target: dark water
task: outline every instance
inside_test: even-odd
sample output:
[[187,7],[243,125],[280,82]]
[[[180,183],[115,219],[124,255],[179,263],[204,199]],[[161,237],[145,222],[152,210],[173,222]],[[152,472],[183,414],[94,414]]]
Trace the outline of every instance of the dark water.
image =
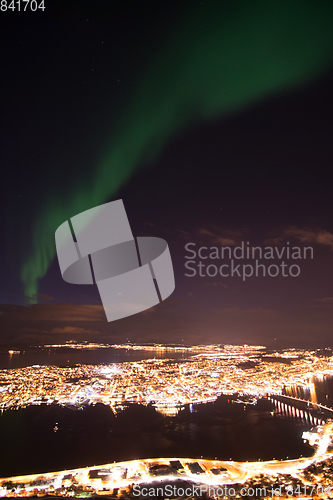
[[[311,455],[314,451],[301,440],[302,431],[309,428],[298,420],[271,415],[272,406],[267,400],[261,400],[256,406],[231,403],[230,396],[221,396],[216,402],[194,406],[194,413],[187,408],[175,417],[164,417],[153,408],[136,405],[130,406],[115,416],[109,407],[100,404],[76,411],[54,405],[48,406],[33,406],[23,409],[4,412],[0,417],[0,439],[2,451],[0,457],[0,477],[73,468],[116,461],[158,457],[204,457],[209,459],[236,460],[280,459]],[[59,430],[52,431],[57,421]]]
[[85,349],[68,349],[55,349],[51,350],[43,349],[31,349],[12,355],[7,352],[0,352],[0,369],[15,368],[20,368],[35,365],[39,365],[43,366],[47,365],[63,366],[69,364],[105,364],[129,361],[137,361],[154,358],[187,358],[188,352],[172,351],[163,351],[159,350],[153,351],[146,351],[119,349],[110,348],[89,350]]
[[321,377],[314,377],[309,385],[309,387],[305,387],[294,385],[285,389],[286,395],[298,398],[303,399],[328,406],[333,408],[333,376],[325,375]]

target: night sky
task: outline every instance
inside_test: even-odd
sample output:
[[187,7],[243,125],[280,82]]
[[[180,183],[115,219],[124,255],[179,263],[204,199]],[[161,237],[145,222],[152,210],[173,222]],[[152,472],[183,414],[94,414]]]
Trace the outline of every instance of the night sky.
[[[1,157],[0,344],[27,345],[74,339],[110,342],[258,343],[272,347],[333,347],[333,224],[332,220],[333,108],[333,2],[321,0],[233,1],[79,1],[45,0],[45,12],[1,12]],[[168,241],[174,265],[176,288],[172,296],[151,310],[108,324],[95,286],[71,285],[62,280],[55,252],[54,232],[61,223],[82,211],[122,197],[134,236],[160,236]],[[298,277],[221,277],[187,277],[185,244],[192,242],[199,246],[239,246],[243,240],[252,246],[313,247],[313,258],[289,261],[302,269]],[[208,264],[220,265],[228,261],[210,260]],[[281,263],[277,259],[260,264]]]

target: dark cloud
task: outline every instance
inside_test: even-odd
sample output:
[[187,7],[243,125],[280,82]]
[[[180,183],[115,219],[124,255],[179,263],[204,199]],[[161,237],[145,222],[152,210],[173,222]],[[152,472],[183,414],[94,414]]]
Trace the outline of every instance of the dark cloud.
[[207,313],[198,307],[199,302],[193,297],[183,301],[172,298],[142,313],[110,323],[106,321],[102,306],[91,305],[55,304],[44,304],[29,306],[2,305],[0,319],[1,343],[14,345],[21,343],[25,345],[50,343],[68,340],[91,340],[101,342],[115,343],[128,341],[196,344],[209,343],[242,343],[267,345],[269,347],[281,347],[293,345],[300,347],[332,345],[333,298],[326,298],[318,301],[318,305],[322,304],[326,307],[311,307],[305,304],[283,312],[274,308],[262,307],[235,307],[213,308]]
[[64,334],[70,334],[68,335],[79,333],[79,334],[96,333],[100,333],[96,330],[91,330],[78,327],[69,326],[65,326],[63,327],[54,327],[50,332],[50,334],[59,334],[57,333]]
[[266,243],[273,244],[278,244],[282,243],[288,239],[293,238],[304,244],[314,244],[324,246],[329,248],[333,251],[333,234],[325,229],[321,228],[304,228],[295,226],[291,226],[282,230],[275,236],[266,241]]
[[239,231],[222,230],[219,228],[214,228],[210,230],[201,227],[198,231],[198,235],[205,238],[210,240],[211,244],[223,246],[231,246],[236,245],[240,235]]
[[5,344],[16,342],[21,342],[25,344],[34,343],[48,343],[60,338],[75,338],[78,334],[82,340],[82,335],[96,335],[103,333],[103,328],[96,328],[95,324],[107,325],[102,305],[53,304],[47,303],[23,306],[11,304],[4,304],[0,305],[0,343]]
[[92,322],[97,321],[101,321],[105,318],[103,306],[99,305],[54,304],[35,304],[26,306],[14,305],[4,305],[0,306],[3,312],[8,312],[16,315],[17,319],[28,321],[49,321],[78,322],[87,321]]
[[313,307],[319,308],[323,308],[327,309],[328,308],[332,308],[333,310],[333,297],[323,297],[325,298],[317,299],[316,299],[312,301]]

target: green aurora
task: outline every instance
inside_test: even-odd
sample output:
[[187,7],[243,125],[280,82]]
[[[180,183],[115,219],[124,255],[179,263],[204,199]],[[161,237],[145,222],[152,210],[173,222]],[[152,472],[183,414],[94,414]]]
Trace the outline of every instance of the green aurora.
[[253,0],[241,0],[225,1],[220,0],[194,4],[188,18],[175,24],[174,31],[143,74],[138,77],[136,88],[129,98],[102,160],[72,186],[68,186],[68,196],[64,199],[61,193],[49,193],[48,202],[39,209],[40,215],[35,219],[29,255],[22,265],[21,276],[26,295],[32,297],[37,294],[39,281],[46,273],[55,255],[54,232],[59,225],[72,216],[111,199],[136,169],[152,161],[166,144],[171,135],[198,121],[224,115],[287,88],[293,88],[311,80],[328,69],[333,59],[333,2],[324,0]]

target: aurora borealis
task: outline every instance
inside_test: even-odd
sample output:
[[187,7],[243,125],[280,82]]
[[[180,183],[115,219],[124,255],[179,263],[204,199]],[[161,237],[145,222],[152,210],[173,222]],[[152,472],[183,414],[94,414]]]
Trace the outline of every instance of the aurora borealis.
[[[54,230],[65,220],[82,211],[112,199],[137,169],[148,164],[153,170],[155,160],[173,135],[199,122],[230,113],[278,92],[287,87],[292,89],[315,78],[329,68],[333,58],[332,3],[313,1],[282,1],[275,2],[242,0],[235,2],[208,1],[191,3],[188,12],[175,9],[175,17],[163,40],[158,40],[158,49],[149,51],[139,64],[127,92],[126,103],[119,107],[115,116],[110,115],[110,135],[97,163],[86,165],[75,179],[62,177],[64,191],[53,185],[45,185],[46,194],[33,215],[33,228],[24,248],[22,266],[17,262],[26,297],[35,297],[38,292],[38,282],[46,274],[55,255]],[[107,93],[102,100],[108,101]],[[105,65],[109,61],[106,54]]]
[[[0,35],[3,48],[2,101],[0,148],[2,175],[0,186],[2,244],[0,250],[0,344],[12,349],[74,339],[101,342],[247,343],[272,346],[332,347],[333,299],[332,145],[333,123],[333,2],[324,0],[278,0],[270,2],[241,0],[161,1],[58,0],[43,11],[0,15]],[[60,224],[84,210],[122,198],[133,234],[165,239],[170,249],[176,282],[175,292],[156,308],[109,324],[105,317],[97,287],[63,282],[55,252],[55,231]],[[252,276],[244,280],[237,275],[186,276],[186,244],[193,243],[191,248],[273,246],[275,258],[265,260],[266,267],[282,264],[300,267],[298,276]],[[306,259],[276,258],[287,247],[312,247]],[[229,261],[213,259],[201,259],[204,265],[230,265]],[[235,259],[235,266],[252,263]]]

